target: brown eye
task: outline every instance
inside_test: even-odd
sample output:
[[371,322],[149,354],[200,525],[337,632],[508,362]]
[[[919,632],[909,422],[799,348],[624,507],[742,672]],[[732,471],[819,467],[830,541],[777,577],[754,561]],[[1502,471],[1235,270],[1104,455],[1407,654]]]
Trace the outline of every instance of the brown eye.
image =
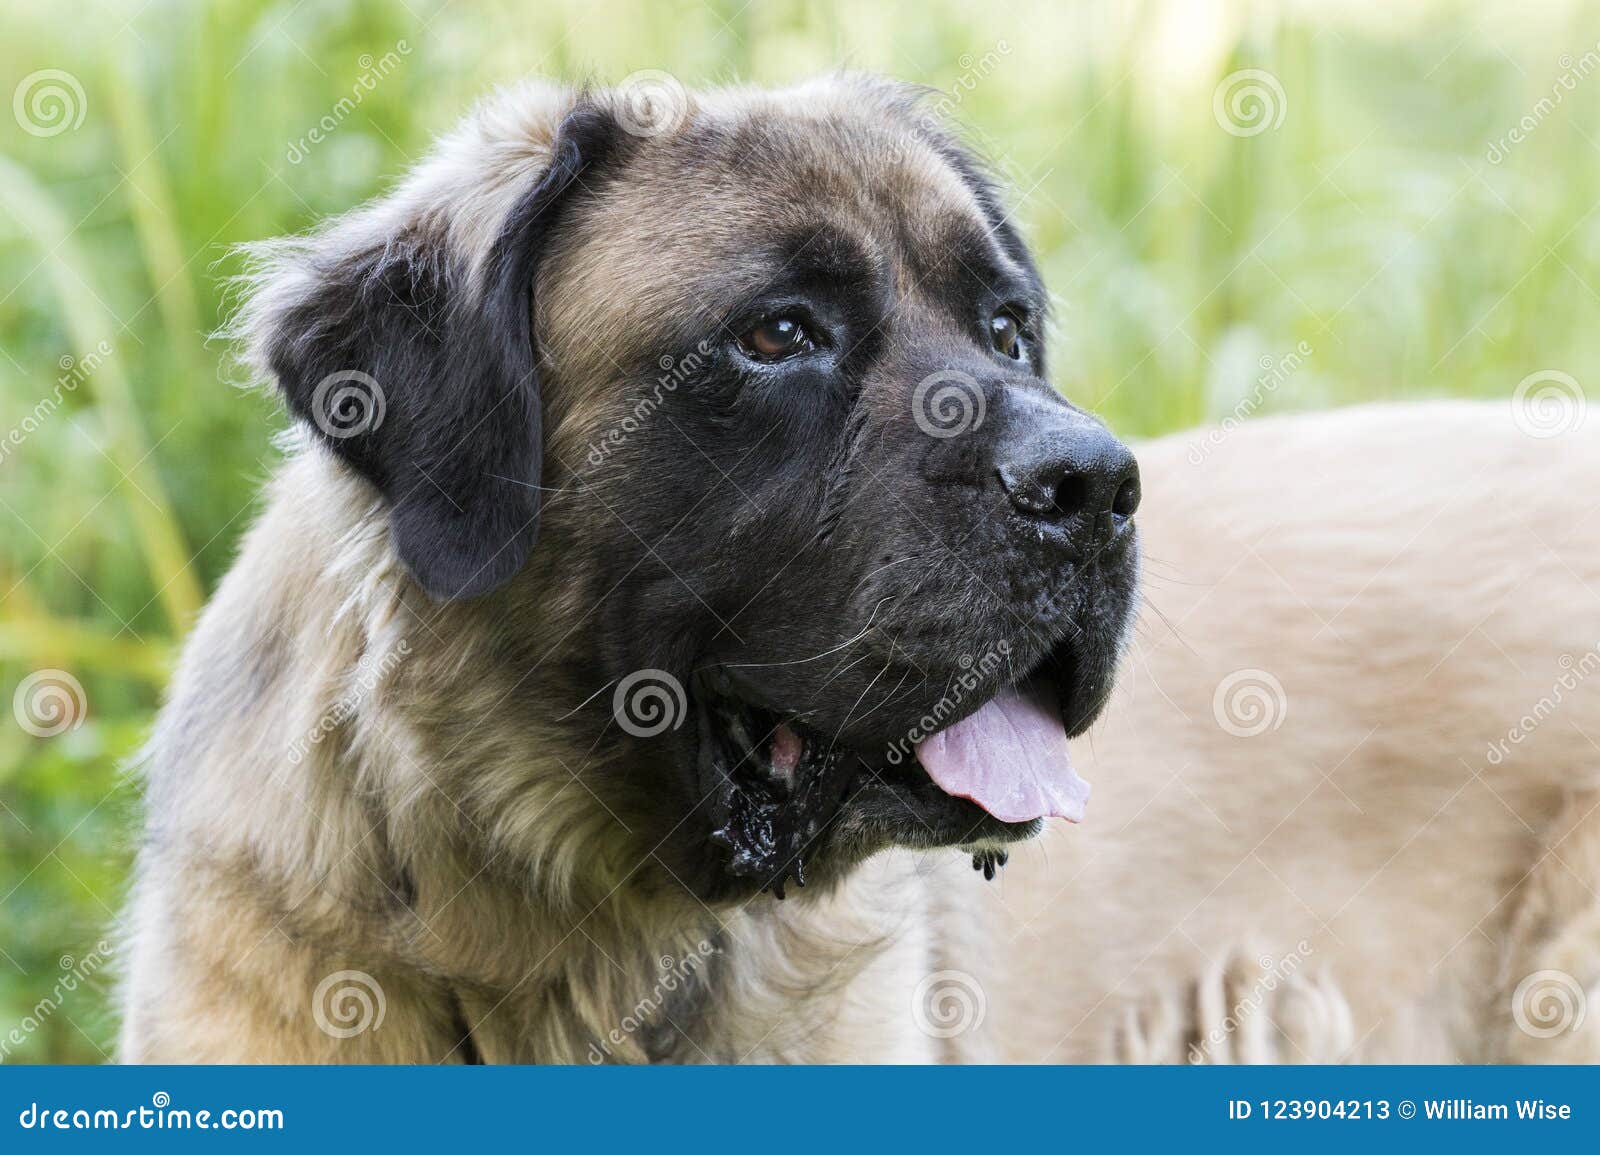
[[1002,355],[1015,360],[1023,360],[1024,346],[1020,324],[1016,317],[1006,313],[1001,313],[994,316],[990,323],[992,341],[994,349]]
[[739,340],[741,348],[749,355],[759,360],[770,361],[782,360],[810,350],[815,346],[808,331],[800,320],[793,316],[785,315],[767,319],[747,331]]

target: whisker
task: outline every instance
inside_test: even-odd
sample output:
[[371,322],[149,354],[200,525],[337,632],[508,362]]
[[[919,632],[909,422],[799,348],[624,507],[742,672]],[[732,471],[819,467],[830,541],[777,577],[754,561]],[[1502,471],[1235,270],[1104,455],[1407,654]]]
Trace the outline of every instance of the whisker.
[[562,494],[577,492],[570,488],[552,488],[493,473],[487,473],[486,476],[522,487],[536,490],[547,493]]
[[809,657],[779,662],[761,663],[724,663],[725,668],[753,669],[780,667],[807,663],[840,652],[865,637],[873,629],[873,622],[879,610],[890,598],[886,597],[878,603],[868,621],[857,634],[836,646]]
[[585,706],[616,684],[617,678],[608,681],[599,689],[579,703],[571,710],[555,719],[557,722],[565,720],[573,716]]
[[870,656],[870,651],[861,654],[853,660],[836,670],[830,675],[817,687],[814,693],[819,693],[844,673]]
[[932,555],[924,554],[913,554],[889,562],[871,571],[858,581],[852,590],[852,594],[858,590],[872,578],[888,569],[906,562],[919,561],[926,561]]
[[880,709],[893,703],[898,692],[912,672],[908,665],[900,680],[882,701],[862,715],[863,718]]
[[843,731],[851,720],[857,708],[891,665],[893,660],[893,643],[891,643],[890,653],[887,658],[885,664],[863,690],[851,708],[846,714],[838,729],[830,742],[827,753],[831,754]]

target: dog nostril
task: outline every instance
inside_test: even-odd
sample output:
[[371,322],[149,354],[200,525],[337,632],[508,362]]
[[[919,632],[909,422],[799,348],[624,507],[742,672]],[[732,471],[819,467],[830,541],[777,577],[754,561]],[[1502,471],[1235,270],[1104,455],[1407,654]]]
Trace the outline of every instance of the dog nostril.
[[1141,497],[1140,485],[1137,478],[1129,478],[1122,483],[1115,494],[1112,505],[1112,512],[1118,516],[1125,517],[1132,516],[1139,506]]
[[1069,473],[1057,483],[1052,500],[1053,512],[1064,518],[1069,518],[1077,514],[1083,507],[1088,499],[1090,487],[1088,479],[1084,475]]

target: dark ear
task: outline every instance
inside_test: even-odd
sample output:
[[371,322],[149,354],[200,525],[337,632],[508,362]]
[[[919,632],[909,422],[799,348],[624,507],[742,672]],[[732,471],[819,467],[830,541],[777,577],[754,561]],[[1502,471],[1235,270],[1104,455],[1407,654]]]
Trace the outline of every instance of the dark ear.
[[[293,412],[335,453],[378,488],[388,504],[394,551],[417,582],[435,599],[462,599],[491,591],[519,571],[538,532],[541,467],[541,408],[533,333],[533,283],[539,255],[581,178],[613,139],[608,115],[584,104],[563,119],[543,172],[531,171],[481,260],[463,251],[451,204],[414,204],[411,212],[370,211],[351,226],[327,234],[335,242],[319,253],[317,238],[300,248],[293,290],[267,305],[257,348]],[[494,182],[502,172],[466,173],[467,180]]]

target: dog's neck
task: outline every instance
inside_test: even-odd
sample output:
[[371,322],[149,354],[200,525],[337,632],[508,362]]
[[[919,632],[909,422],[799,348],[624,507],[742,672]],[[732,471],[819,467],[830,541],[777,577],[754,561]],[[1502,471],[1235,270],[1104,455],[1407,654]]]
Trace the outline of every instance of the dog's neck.
[[521,984],[466,987],[465,1005],[474,1045],[488,1061],[590,1062],[718,1062],[820,1061],[845,1056],[866,1027],[854,1017],[862,1003],[846,993],[888,953],[907,949],[893,929],[867,928],[858,913],[790,904],[780,911],[765,897],[754,907],[705,918],[698,933],[657,931],[662,936],[648,941],[640,929],[656,920],[651,912],[631,909],[627,900],[566,930],[559,949],[536,961]]
[[[572,744],[552,728],[556,661],[506,661],[492,621],[455,619],[494,611],[469,605],[440,608],[420,600],[389,552],[386,535],[368,513],[324,545],[338,551],[318,575],[330,587],[298,601],[317,610],[301,622],[317,644],[288,649],[333,659],[319,669],[293,672],[306,718],[337,713],[340,724],[299,750],[291,785],[303,797],[324,798],[315,823],[306,820],[304,853],[285,840],[277,863],[318,896],[295,921],[332,954],[411,972],[417,996],[440,1005],[440,1018],[466,1024],[453,1057],[474,1053],[489,1061],[720,1061],[821,1058],[851,1054],[841,1040],[863,1026],[844,1017],[861,1007],[841,992],[892,955],[917,976],[931,970],[930,945],[908,934],[926,890],[911,859],[883,855],[826,895],[802,892],[782,902],[765,893],[744,904],[709,908],[628,832],[628,824],[592,791],[605,754],[572,766],[557,754]],[[318,863],[316,827],[342,818],[351,826],[334,844],[361,849],[333,865]],[[542,607],[551,620],[551,651],[574,617],[557,604]],[[906,1022],[904,1007],[868,1029],[877,1042]],[[920,1035],[897,1049],[908,1058],[924,1058]],[[326,489],[342,480],[319,478],[323,501],[334,504]],[[334,507],[361,510],[354,494]]]
[[936,1041],[915,1031],[909,1008],[910,989],[940,967],[939,946],[928,937],[930,891],[911,856],[887,855],[868,863],[832,893],[777,900],[764,893],[745,905],[708,909],[688,895],[622,886],[595,904],[545,904],[517,872],[494,867],[461,877],[468,864],[451,865],[433,879],[414,879],[414,904],[388,939],[397,961],[419,975],[441,975],[465,1027],[453,1057],[472,1055],[491,1062],[675,1062],[826,1061],[867,1053],[888,1053],[911,1062],[938,1057]]

